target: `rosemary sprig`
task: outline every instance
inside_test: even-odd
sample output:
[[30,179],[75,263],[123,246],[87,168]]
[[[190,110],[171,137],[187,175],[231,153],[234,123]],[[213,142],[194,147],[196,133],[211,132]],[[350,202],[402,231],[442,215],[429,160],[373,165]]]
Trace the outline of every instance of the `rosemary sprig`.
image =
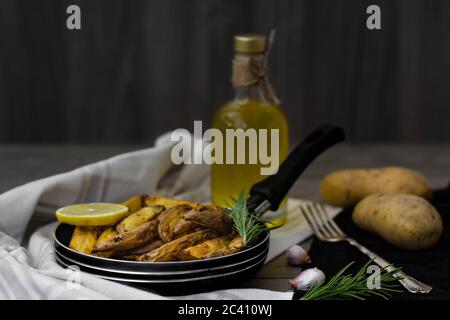
[[241,191],[238,196],[238,198],[234,200],[235,204],[231,209],[226,209],[231,216],[233,220],[235,229],[239,234],[243,240],[244,245],[248,245],[254,240],[263,232],[268,230],[264,221],[253,215],[248,211],[245,192]]
[[[364,300],[368,297],[373,296],[377,296],[387,300],[391,297],[391,292],[402,292],[402,290],[396,289],[400,286],[398,282],[399,278],[393,275],[401,269],[398,268],[388,271],[386,267],[382,268],[375,273],[368,275],[366,272],[368,267],[373,261],[371,260],[365,265],[354,275],[344,275],[345,271],[355,262],[350,263],[342,269],[331,279],[327,283],[322,283],[312,287],[301,299],[304,300],[329,300],[333,299],[337,300],[348,299],[353,299]],[[374,276],[380,276],[380,288],[368,288],[368,281],[372,280]]]

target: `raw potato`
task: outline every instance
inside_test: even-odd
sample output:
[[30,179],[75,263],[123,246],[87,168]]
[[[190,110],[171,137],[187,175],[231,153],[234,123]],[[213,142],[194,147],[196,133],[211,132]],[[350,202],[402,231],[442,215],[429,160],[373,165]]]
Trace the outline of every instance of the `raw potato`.
[[411,194],[422,197],[427,199],[431,197],[431,188],[426,178],[418,172],[409,169],[398,167],[385,167],[387,168],[369,169],[352,169],[335,171],[324,178],[320,185],[320,193],[323,199],[328,203],[332,205],[345,207],[355,205],[358,201],[371,194],[378,193],[398,193]]
[[83,227],[77,226],[74,230],[69,246],[71,248],[77,251],[82,253],[91,254],[93,250],[99,236],[99,232],[98,228],[92,227]]
[[145,207],[134,213],[130,215],[124,219],[117,225],[116,230],[120,233],[131,231],[132,229],[157,217],[161,212],[165,210],[165,207],[158,205],[154,205],[156,206]]
[[405,194],[374,194],[363,199],[355,208],[353,212],[352,218],[356,225],[365,230],[375,233],[387,241],[394,245],[404,249],[417,250],[431,247],[438,241],[443,229],[443,223],[441,217],[434,207],[426,200],[417,196]]

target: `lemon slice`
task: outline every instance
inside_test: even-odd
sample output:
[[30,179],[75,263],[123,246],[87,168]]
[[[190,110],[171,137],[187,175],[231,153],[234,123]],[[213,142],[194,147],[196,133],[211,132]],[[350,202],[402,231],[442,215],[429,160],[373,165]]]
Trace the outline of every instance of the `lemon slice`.
[[78,204],[62,207],[56,211],[56,216],[59,222],[79,226],[96,226],[111,225],[116,223],[128,215],[129,208],[123,205],[112,203],[87,203],[83,204]]

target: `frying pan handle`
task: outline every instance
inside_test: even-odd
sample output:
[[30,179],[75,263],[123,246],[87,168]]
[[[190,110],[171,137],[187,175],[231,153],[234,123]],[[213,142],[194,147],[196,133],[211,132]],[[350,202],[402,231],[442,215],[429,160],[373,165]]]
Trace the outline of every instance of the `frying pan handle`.
[[271,205],[270,210],[277,210],[281,202],[297,179],[313,160],[325,150],[339,142],[345,140],[345,134],[343,129],[337,126],[327,124],[323,124],[307,136],[302,142],[297,145],[280,166],[278,172],[259,182],[252,186],[250,190],[250,196],[248,200],[248,208],[254,208],[260,204],[263,200],[268,200]]

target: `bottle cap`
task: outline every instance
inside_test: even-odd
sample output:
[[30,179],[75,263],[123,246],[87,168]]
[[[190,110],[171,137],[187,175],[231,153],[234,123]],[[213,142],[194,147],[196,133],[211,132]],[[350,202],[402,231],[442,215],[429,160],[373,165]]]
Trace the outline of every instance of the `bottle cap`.
[[255,54],[260,53],[264,53],[266,50],[266,36],[262,35],[254,34],[241,34],[234,37],[234,51],[238,53],[251,53]]

